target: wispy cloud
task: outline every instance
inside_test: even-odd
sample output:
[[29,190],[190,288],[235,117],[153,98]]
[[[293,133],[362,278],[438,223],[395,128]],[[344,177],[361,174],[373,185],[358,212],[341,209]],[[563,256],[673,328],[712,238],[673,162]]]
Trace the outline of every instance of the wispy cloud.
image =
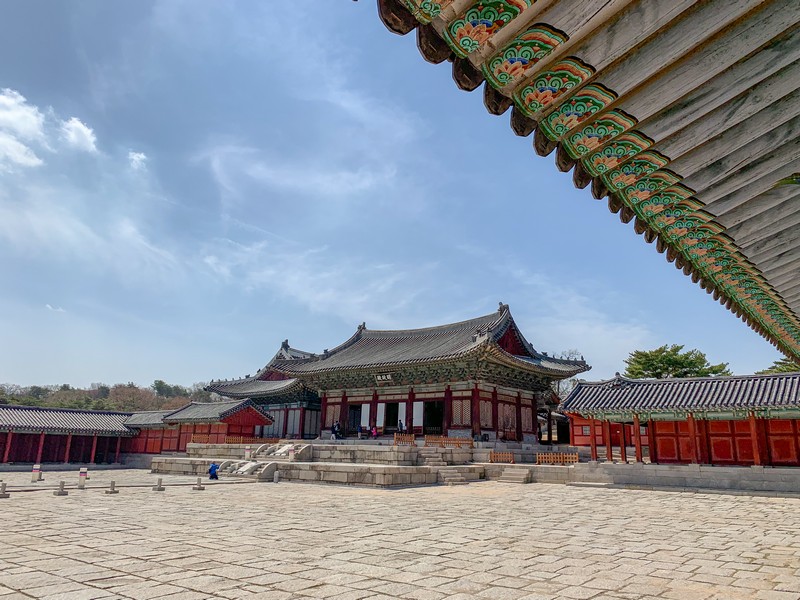
[[93,130],[79,119],[74,116],[69,119],[62,122],[60,130],[62,139],[70,146],[80,150],[92,153],[97,152],[96,141],[96,137]]
[[56,312],[63,313],[67,311],[61,307],[55,307],[48,303],[49,304],[45,304],[45,307],[49,310],[53,312]]
[[128,158],[129,164],[131,169],[135,171],[143,171],[147,169],[147,155],[142,152],[128,151]]

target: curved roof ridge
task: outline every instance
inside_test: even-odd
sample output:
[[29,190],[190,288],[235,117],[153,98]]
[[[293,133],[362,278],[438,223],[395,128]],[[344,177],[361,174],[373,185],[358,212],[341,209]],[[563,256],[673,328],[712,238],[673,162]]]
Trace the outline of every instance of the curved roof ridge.
[[134,413],[129,411],[101,410],[76,408],[72,408],[52,406],[33,406],[9,404],[1,404],[0,408],[19,409],[42,411],[59,411],[81,413],[103,414],[116,415],[130,415]]
[[420,328],[388,330],[371,329],[363,328],[363,333],[419,333],[445,331],[451,329],[462,329],[474,323],[491,324],[492,326],[487,328],[486,331],[491,331],[510,317],[510,312],[507,305],[503,305],[502,309],[490,314],[452,323]]
[[593,386],[598,386],[606,384],[611,384],[615,382],[623,382],[633,384],[654,384],[676,382],[709,381],[721,381],[772,378],[778,378],[792,376],[800,376],[800,371],[763,374],[745,374],[678,377],[656,378],[631,378],[619,375],[609,379],[597,381],[579,381],[576,385]]

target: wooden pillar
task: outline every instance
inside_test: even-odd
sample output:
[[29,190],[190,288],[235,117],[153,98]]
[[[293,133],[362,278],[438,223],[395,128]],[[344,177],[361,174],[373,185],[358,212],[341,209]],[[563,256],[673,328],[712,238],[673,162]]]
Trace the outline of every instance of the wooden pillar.
[[500,429],[499,418],[499,405],[498,394],[495,386],[492,393],[492,425],[495,431],[496,438]]
[[698,430],[699,444],[699,460],[700,464],[711,464],[710,451],[710,442],[708,432],[708,421],[704,419],[696,420]]
[[10,455],[14,433],[13,431],[8,431],[7,436],[5,442],[5,449],[4,449],[2,462],[7,463]]
[[593,416],[589,418],[590,426],[590,437],[591,459],[593,461],[598,461],[598,455],[596,439],[596,422]]
[[[609,421],[605,420],[603,422],[603,434],[606,447],[606,461],[613,461],[613,453],[611,433],[611,426]],[[549,417],[549,410],[548,415]]]
[[320,414],[321,420],[320,427],[322,433],[326,428],[328,407],[327,398],[327,393],[323,392],[321,399],[321,416]]
[[[165,436],[166,426],[164,426],[161,430],[160,440],[159,445],[158,452],[159,454],[163,451],[164,447],[164,440]],[[145,447],[145,452],[147,452],[147,447]],[[149,438],[149,433],[148,436]]]
[[372,398],[370,404],[370,415],[369,419],[370,429],[377,426],[377,418],[378,398],[378,394],[377,390],[373,390]]
[[648,422],[648,447],[650,462],[655,465],[658,461],[657,446],[655,431],[655,423],[651,418]]
[[299,410],[300,411],[299,416],[299,439],[304,439],[305,423],[305,418],[306,408],[302,405]]
[[480,394],[477,382],[473,386],[471,398],[471,418],[472,432],[473,436],[480,436],[481,432],[480,415]]
[[284,417],[282,433],[282,439],[286,439],[287,438],[288,430],[289,412],[289,408],[287,407],[283,409],[284,415]]
[[114,463],[119,463],[120,452],[121,448],[121,444],[122,438],[117,436],[117,440],[115,452],[115,456]]
[[104,462],[108,463],[109,448],[111,444],[111,437],[107,436],[105,437],[106,441],[104,448],[103,461]]
[[413,389],[414,388],[410,388],[408,394],[406,403],[405,414],[405,421],[404,421],[406,432],[412,435],[414,431],[413,416],[413,407],[415,400],[415,393]]
[[757,423],[755,414],[751,412],[749,418],[754,460],[754,464],[757,466],[763,465],[763,458],[760,451],[760,445],[758,441],[758,436]]
[[695,420],[693,414],[690,413],[687,418],[689,431],[691,454],[691,463],[695,465],[698,461],[698,450],[696,425]]
[[620,440],[621,462],[623,463],[627,463],[626,443],[625,434],[625,424],[624,422],[620,424],[621,430]]
[[67,436],[66,446],[64,456],[64,463],[69,463],[70,449],[71,449],[72,439],[73,434],[69,433]]
[[45,438],[45,431],[40,433],[38,446],[35,463],[41,463]]
[[453,397],[451,387],[448,385],[445,390],[444,395],[444,427],[442,435],[447,436],[452,423],[452,409]]
[[349,408],[347,395],[345,390],[342,393],[340,408],[340,417],[339,417],[342,435],[346,437],[348,433],[349,419]]
[[522,417],[522,412],[521,395],[518,391],[516,401],[516,413],[515,417],[516,423],[516,438],[518,442],[523,442]]
[[553,438],[552,415],[552,410],[548,408],[547,415],[547,423],[548,441],[548,445],[553,445]]
[[98,437],[95,433],[92,440],[92,445],[89,463],[94,465],[95,461],[96,453]]
[[642,448],[640,428],[640,421],[638,415],[634,413],[633,420],[634,437],[635,455],[635,461],[639,463],[643,462],[642,453]]

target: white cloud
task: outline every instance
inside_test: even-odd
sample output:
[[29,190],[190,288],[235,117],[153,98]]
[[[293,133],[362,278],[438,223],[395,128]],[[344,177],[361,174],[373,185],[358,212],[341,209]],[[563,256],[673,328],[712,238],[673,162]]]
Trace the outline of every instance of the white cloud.
[[129,151],[128,153],[128,157],[130,168],[135,171],[142,171],[147,169],[146,161],[148,157],[145,153],[141,152]]
[[49,303],[44,306],[50,311],[63,313],[66,312],[64,308],[59,307],[55,307],[51,305]]
[[80,150],[93,153],[97,151],[96,144],[96,137],[92,129],[75,117],[73,117],[68,120],[61,123],[61,137],[67,144]]
[[29,141],[44,140],[44,132],[45,116],[37,107],[28,103],[25,97],[15,90],[5,88],[0,91],[0,129],[17,138]]
[[32,167],[41,165],[43,162],[35,153],[32,149],[7,133],[0,131],[0,172],[10,169],[12,165],[24,167]]

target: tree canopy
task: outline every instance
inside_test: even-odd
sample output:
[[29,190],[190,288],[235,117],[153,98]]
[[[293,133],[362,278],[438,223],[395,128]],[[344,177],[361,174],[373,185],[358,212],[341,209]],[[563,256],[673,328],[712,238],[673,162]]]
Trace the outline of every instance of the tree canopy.
[[727,375],[732,375],[728,368],[728,363],[710,364],[705,354],[695,349],[683,352],[684,345],[664,345],[653,350],[638,350],[631,352],[628,358],[624,361],[627,365],[624,376],[630,378],[676,378]]
[[784,357],[775,361],[771,366],[766,369],[756,372],[756,374],[773,374],[777,373],[800,372],[800,365],[796,363],[788,358]]

